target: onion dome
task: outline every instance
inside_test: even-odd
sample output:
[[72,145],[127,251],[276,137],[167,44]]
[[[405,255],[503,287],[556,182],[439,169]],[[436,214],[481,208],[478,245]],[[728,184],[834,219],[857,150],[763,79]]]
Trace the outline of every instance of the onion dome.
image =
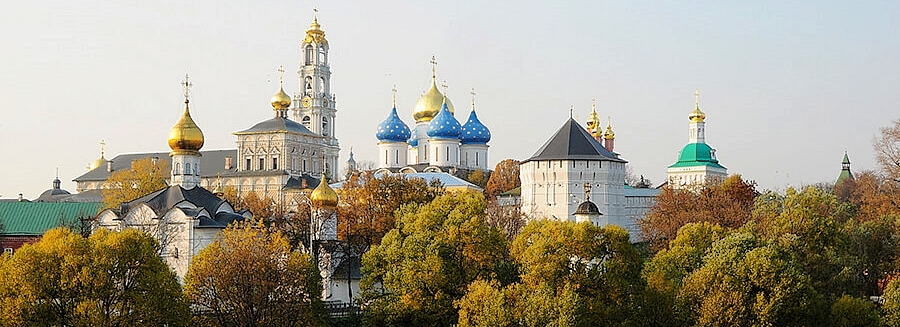
[[433,75],[431,88],[417,100],[414,108],[413,115],[416,122],[427,122],[433,119],[440,111],[445,102],[451,115],[455,112],[452,104],[448,98],[438,90],[434,76]]
[[491,134],[488,128],[479,121],[474,108],[471,112],[467,121],[462,127],[460,138],[462,144],[485,144],[491,140]]
[[289,108],[292,102],[291,97],[284,91],[282,86],[279,91],[279,92],[274,95],[271,99],[271,104],[274,110],[284,110]]
[[406,142],[412,147],[417,147],[418,145],[418,139],[414,136],[416,135],[411,135],[408,141]]
[[444,103],[440,111],[429,123],[427,127],[427,135],[431,138],[443,138],[458,139],[461,131],[461,127],[459,123],[448,109],[448,105]]
[[108,161],[105,157],[105,141],[101,140],[100,144],[101,146],[101,156],[90,164],[89,165],[88,169],[91,170],[95,169],[99,167],[102,167],[106,165]]
[[406,142],[410,137],[411,133],[410,128],[400,119],[394,106],[386,119],[377,126],[376,136],[380,142]]
[[608,117],[608,124],[606,130],[604,134],[604,138],[608,140],[610,139],[614,139],[615,135],[611,127],[611,118]]
[[306,35],[303,42],[308,44],[312,43],[321,44],[326,44],[328,43],[324,35],[325,35],[324,31],[320,29],[320,25],[317,21],[317,15],[313,21],[310,25],[310,28],[306,31]]
[[330,210],[336,208],[338,201],[338,195],[328,184],[326,175],[324,172],[318,186],[311,192],[310,197],[312,204],[315,208]]
[[599,210],[598,206],[589,200],[586,200],[580,204],[577,208],[575,213],[576,215],[580,214],[597,215],[603,215]]
[[198,154],[204,143],[204,137],[202,132],[193,120],[190,115],[188,106],[189,100],[185,99],[185,109],[183,115],[170,131],[168,139],[168,145],[173,150],[171,154]]

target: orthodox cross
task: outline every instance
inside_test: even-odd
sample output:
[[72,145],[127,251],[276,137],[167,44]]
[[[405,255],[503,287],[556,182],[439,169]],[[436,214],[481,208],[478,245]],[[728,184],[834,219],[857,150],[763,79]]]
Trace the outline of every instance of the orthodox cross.
[[570,118],[573,118],[574,105],[570,105]]
[[280,84],[283,85],[283,77],[285,70],[283,69],[283,65],[281,65],[277,71],[278,71],[280,76],[279,75]]
[[472,96],[472,109],[474,112],[475,106],[475,97],[476,95],[474,87],[473,87],[470,93]]
[[432,73],[434,79],[436,76],[436,66],[437,62],[434,54],[429,62],[432,64]]
[[447,92],[448,88],[447,82],[448,81],[444,80],[442,82],[443,92],[444,90],[444,94],[445,98],[447,96]]
[[395,109],[396,107],[396,101],[398,89],[395,83],[392,88],[392,94],[393,92],[392,98],[392,102]]
[[594,112],[596,107],[596,103],[595,100],[596,100],[593,96],[592,98],[592,112]]
[[101,146],[101,157],[104,156],[105,152],[105,144],[106,146],[105,140],[101,140],[100,144]]
[[591,185],[589,182],[585,182],[583,186],[584,187],[585,195],[585,201],[589,201],[590,199]]
[[189,81],[189,77],[187,73],[182,83],[181,84],[184,88],[184,93],[185,101],[187,102],[189,98],[189,96],[190,88],[194,85]]
[[695,104],[698,109],[699,107],[699,90],[696,90],[694,94],[695,96]]

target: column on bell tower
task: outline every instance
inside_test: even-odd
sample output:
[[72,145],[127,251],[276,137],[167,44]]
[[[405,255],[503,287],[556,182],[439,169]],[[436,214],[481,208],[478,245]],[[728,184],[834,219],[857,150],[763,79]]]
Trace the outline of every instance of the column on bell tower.
[[335,134],[336,128],[336,114],[335,97],[330,88],[331,76],[329,58],[329,44],[317,19],[317,10],[314,10],[314,18],[300,44],[301,58],[298,71],[299,83],[299,93],[295,94],[293,100],[293,119],[303,125],[313,133],[324,136],[323,149],[326,157],[324,162],[328,164],[332,171],[337,171],[340,147]]

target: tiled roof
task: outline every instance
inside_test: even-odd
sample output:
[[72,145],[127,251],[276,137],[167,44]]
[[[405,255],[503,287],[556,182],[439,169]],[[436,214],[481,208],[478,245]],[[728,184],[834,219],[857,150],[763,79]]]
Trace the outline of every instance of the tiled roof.
[[0,202],[0,221],[3,225],[2,235],[41,235],[48,230],[63,225],[70,225],[82,218],[93,218],[101,207],[102,203],[65,203],[43,202]]
[[530,158],[522,162],[538,160],[598,160],[605,161],[626,162],[618,158],[607,150],[573,119],[569,118],[549,140]]

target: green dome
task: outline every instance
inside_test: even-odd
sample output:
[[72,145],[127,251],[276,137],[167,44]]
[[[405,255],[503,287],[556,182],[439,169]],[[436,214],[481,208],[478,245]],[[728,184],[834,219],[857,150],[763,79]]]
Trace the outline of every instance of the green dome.
[[708,145],[704,143],[688,143],[681,151],[677,162],[668,168],[700,166],[711,166],[721,168],[725,168],[718,163],[718,160],[713,157],[712,153],[713,149]]

